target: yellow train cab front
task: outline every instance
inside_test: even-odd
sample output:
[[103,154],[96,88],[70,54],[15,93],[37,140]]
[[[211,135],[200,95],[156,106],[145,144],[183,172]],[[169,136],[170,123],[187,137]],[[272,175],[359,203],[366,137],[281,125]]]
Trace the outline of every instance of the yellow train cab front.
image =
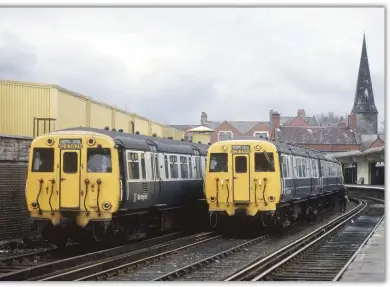
[[280,201],[281,183],[280,178],[279,159],[276,147],[270,142],[259,140],[231,140],[216,143],[210,146],[208,153],[208,165],[205,181],[206,198],[209,205],[209,210],[217,212],[225,212],[229,215],[234,215],[237,210],[245,210],[246,214],[250,216],[254,216],[260,211],[276,210],[276,204]]

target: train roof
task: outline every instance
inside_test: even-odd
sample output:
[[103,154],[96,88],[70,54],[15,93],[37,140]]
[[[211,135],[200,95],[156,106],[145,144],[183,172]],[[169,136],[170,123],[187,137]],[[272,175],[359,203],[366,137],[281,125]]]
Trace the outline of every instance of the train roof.
[[92,128],[82,127],[76,127],[72,128],[68,128],[57,131],[81,131],[98,133],[103,134],[110,137],[120,144],[126,148],[130,149],[145,150],[150,150],[150,146],[155,146],[159,152],[164,152],[171,153],[194,154],[194,150],[198,150],[201,155],[207,155],[208,147],[210,146],[202,144],[189,142],[155,137],[142,135],[132,134],[109,130],[103,129]]
[[319,151],[311,149],[301,147],[290,144],[283,142],[278,142],[260,138],[247,137],[243,136],[234,139],[225,141],[226,142],[238,140],[241,141],[262,141],[267,142],[275,146],[280,152],[284,153],[291,154],[291,153],[298,156],[301,156],[313,158],[317,158],[323,160],[335,162],[339,162],[336,159]]

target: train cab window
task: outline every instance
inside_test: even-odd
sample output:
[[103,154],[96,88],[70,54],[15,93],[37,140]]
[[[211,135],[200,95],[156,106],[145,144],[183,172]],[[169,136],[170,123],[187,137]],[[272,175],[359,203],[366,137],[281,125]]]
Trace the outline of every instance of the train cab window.
[[53,172],[54,170],[54,149],[52,148],[34,148],[33,159],[32,168],[32,172]]
[[188,170],[187,157],[184,156],[180,156],[180,164],[181,174],[181,178],[188,178]]
[[141,153],[141,170],[142,178],[145,179],[146,179],[146,175],[145,160],[145,154],[143,153]]
[[210,156],[210,161],[209,172],[227,172],[228,170],[228,154],[224,153],[212,153]]
[[235,172],[238,173],[246,173],[247,171],[247,157],[245,156],[236,156],[235,159]]
[[273,153],[269,152],[264,152],[260,153],[255,153],[255,171],[258,172],[275,172],[274,163]]
[[75,152],[65,152],[63,155],[63,172],[68,174],[77,173],[78,169],[78,154]]
[[130,152],[128,154],[128,177],[130,180],[134,179],[138,179],[140,178],[139,167],[139,160],[138,153]]
[[88,148],[87,151],[87,171],[90,172],[108,173],[112,172],[111,154],[109,148]]
[[168,167],[169,169],[168,160],[168,156],[166,155],[164,155],[164,161],[165,169],[165,173],[166,179],[169,179],[169,171]]
[[175,178],[174,179],[178,178],[178,167],[177,156],[171,156],[173,155],[169,156],[170,164],[170,168],[171,178]]

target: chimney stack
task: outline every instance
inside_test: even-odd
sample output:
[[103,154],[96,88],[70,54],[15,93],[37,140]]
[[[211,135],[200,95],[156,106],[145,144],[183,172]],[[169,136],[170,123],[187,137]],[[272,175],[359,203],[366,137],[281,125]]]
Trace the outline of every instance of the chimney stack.
[[271,126],[272,124],[271,138],[276,139],[277,133],[276,129],[279,128],[280,124],[280,115],[277,111],[273,111],[272,115]]
[[201,118],[201,125],[204,126],[206,125],[207,121],[207,113],[203,112],[202,111]]
[[305,116],[305,110],[303,109],[298,109],[298,111],[297,116],[301,118],[304,118]]
[[350,129],[355,130],[356,130],[356,120],[357,122],[356,116],[355,114],[352,114],[348,115],[348,125]]

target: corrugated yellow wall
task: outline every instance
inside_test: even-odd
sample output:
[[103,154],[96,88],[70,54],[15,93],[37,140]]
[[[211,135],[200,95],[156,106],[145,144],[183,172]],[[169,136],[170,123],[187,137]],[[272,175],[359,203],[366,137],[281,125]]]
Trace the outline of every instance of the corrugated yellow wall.
[[[48,86],[42,86],[24,83],[16,83],[5,81],[0,81],[0,133],[22,136],[33,136],[33,127],[34,117],[46,118],[50,118],[50,95],[52,87]],[[42,123],[39,130],[43,131],[43,125]]]
[[116,110],[115,111],[115,126],[114,126],[117,130],[122,129],[123,129],[123,131],[128,133],[132,133],[131,126],[132,116],[123,112]]
[[66,128],[83,126],[83,127],[87,126],[87,99],[77,97],[68,92],[59,89],[58,94],[58,118],[56,126],[56,129],[62,129]]
[[152,136],[155,133],[157,137],[163,137],[163,126],[159,124],[152,122],[151,124]]
[[167,138],[170,137],[174,137],[174,132],[173,130],[169,128],[164,126],[162,129],[163,137]]
[[112,126],[113,128],[112,121],[112,110],[110,107],[95,103],[95,102],[91,101],[90,104],[90,127],[95,128],[104,128],[105,126],[109,126],[111,130]]
[[134,115],[135,131],[135,132],[138,131],[143,135],[151,135],[149,132],[149,121],[143,118],[136,115]]

